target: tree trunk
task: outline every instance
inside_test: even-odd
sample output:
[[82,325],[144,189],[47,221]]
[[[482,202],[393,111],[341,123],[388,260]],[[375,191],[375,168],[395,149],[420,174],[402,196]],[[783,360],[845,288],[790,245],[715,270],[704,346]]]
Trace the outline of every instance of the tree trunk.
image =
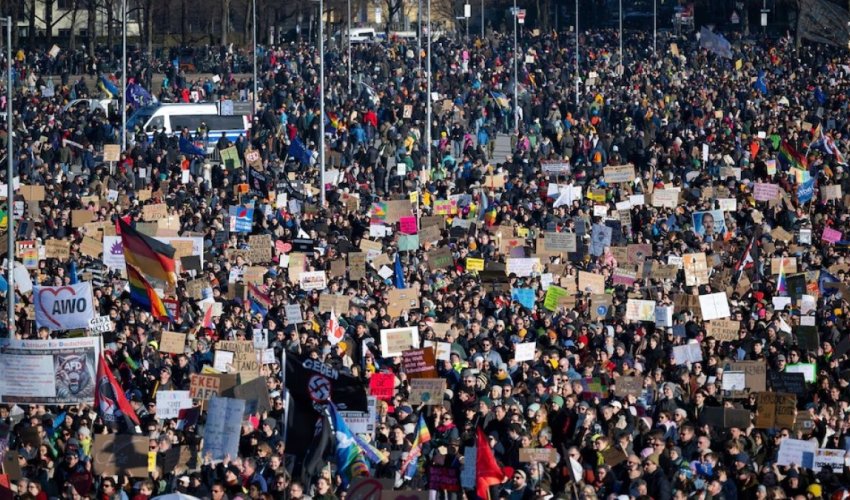
[[79,1],[74,1],[71,16],[71,22],[70,20],[71,27],[69,41],[69,50],[73,52],[76,48],[76,27],[79,9]]
[[181,0],[181,24],[180,28],[181,38],[181,44],[185,46],[187,44],[188,30],[188,0]]
[[243,28],[243,44],[247,46],[247,45],[252,44],[252,36],[251,29],[253,21],[252,12],[253,0],[250,0],[245,2],[245,10]]
[[[12,18],[12,25],[16,27],[19,18],[19,14],[18,9],[19,3],[15,1],[9,1],[10,7],[9,11]],[[12,46],[19,46],[19,33],[17,28],[13,28],[12,33]]]
[[44,11],[45,35],[46,46],[48,49],[52,47],[53,11],[53,1],[47,0],[42,3],[44,3]]
[[94,57],[96,41],[97,40],[96,31],[97,4],[94,0],[89,0],[87,10],[87,50],[89,57]]
[[35,46],[34,45],[36,37],[36,23],[35,8],[36,0],[32,0],[29,2],[28,29],[28,44]]
[[229,20],[230,4],[230,0],[222,0],[222,7],[221,30],[222,33],[221,40],[221,45],[227,45],[228,43]]
[[142,5],[143,25],[143,37],[147,52],[151,58],[153,54],[152,50],[153,40],[153,24],[152,20],[153,14],[153,0],[145,0]]
[[107,16],[107,44],[108,52],[110,56],[114,56],[114,39],[115,7],[115,1],[114,0],[106,4]]

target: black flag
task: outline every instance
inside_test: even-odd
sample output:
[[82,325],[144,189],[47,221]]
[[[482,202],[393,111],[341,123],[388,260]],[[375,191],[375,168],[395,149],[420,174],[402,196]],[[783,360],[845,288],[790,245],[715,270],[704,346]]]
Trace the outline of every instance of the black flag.
[[367,394],[365,381],[345,373],[320,361],[302,357],[286,351],[286,388],[289,392],[291,408],[287,408],[287,422],[288,426],[286,448],[287,452],[303,458],[313,443],[313,433],[308,431],[316,428],[316,423],[322,415],[318,409],[331,400],[340,410],[351,411],[367,411]]

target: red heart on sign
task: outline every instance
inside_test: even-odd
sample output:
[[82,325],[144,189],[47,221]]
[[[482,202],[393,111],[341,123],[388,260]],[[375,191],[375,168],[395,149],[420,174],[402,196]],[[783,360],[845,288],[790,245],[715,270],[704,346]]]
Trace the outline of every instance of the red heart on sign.
[[70,291],[72,295],[76,296],[76,292],[74,288],[69,286],[66,286],[55,289],[51,288],[42,288],[39,292],[39,306],[46,318],[59,328],[61,328],[61,324],[52,317],[44,307],[44,303],[42,297],[43,293],[50,293],[56,296],[60,293],[64,291]]
[[278,240],[275,245],[279,253],[287,253],[291,251],[292,247],[291,243]]

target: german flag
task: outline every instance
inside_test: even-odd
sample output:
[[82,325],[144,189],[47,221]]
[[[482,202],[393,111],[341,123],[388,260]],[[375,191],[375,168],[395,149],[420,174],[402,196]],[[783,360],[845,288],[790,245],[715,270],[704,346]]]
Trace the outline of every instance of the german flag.
[[134,266],[143,273],[151,277],[176,286],[176,269],[174,257],[175,249],[171,246],[139,232],[123,220],[119,219],[119,225],[121,229],[121,236],[125,260],[128,266]]

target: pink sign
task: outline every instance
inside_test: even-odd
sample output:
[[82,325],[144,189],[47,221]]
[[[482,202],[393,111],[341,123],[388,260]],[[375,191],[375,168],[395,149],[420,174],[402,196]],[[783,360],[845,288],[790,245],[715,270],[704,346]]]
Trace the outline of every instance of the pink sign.
[[841,240],[842,236],[841,232],[836,230],[829,227],[825,227],[822,236],[822,240],[831,243],[835,243]]
[[775,184],[761,183],[756,183],[754,189],[754,197],[756,201],[769,201],[774,199],[778,197],[779,191],[779,186]]
[[417,221],[415,216],[404,216],[399,218],[400,224],[400,232],[404,234],[413,235],[418,233],[417,225]]

